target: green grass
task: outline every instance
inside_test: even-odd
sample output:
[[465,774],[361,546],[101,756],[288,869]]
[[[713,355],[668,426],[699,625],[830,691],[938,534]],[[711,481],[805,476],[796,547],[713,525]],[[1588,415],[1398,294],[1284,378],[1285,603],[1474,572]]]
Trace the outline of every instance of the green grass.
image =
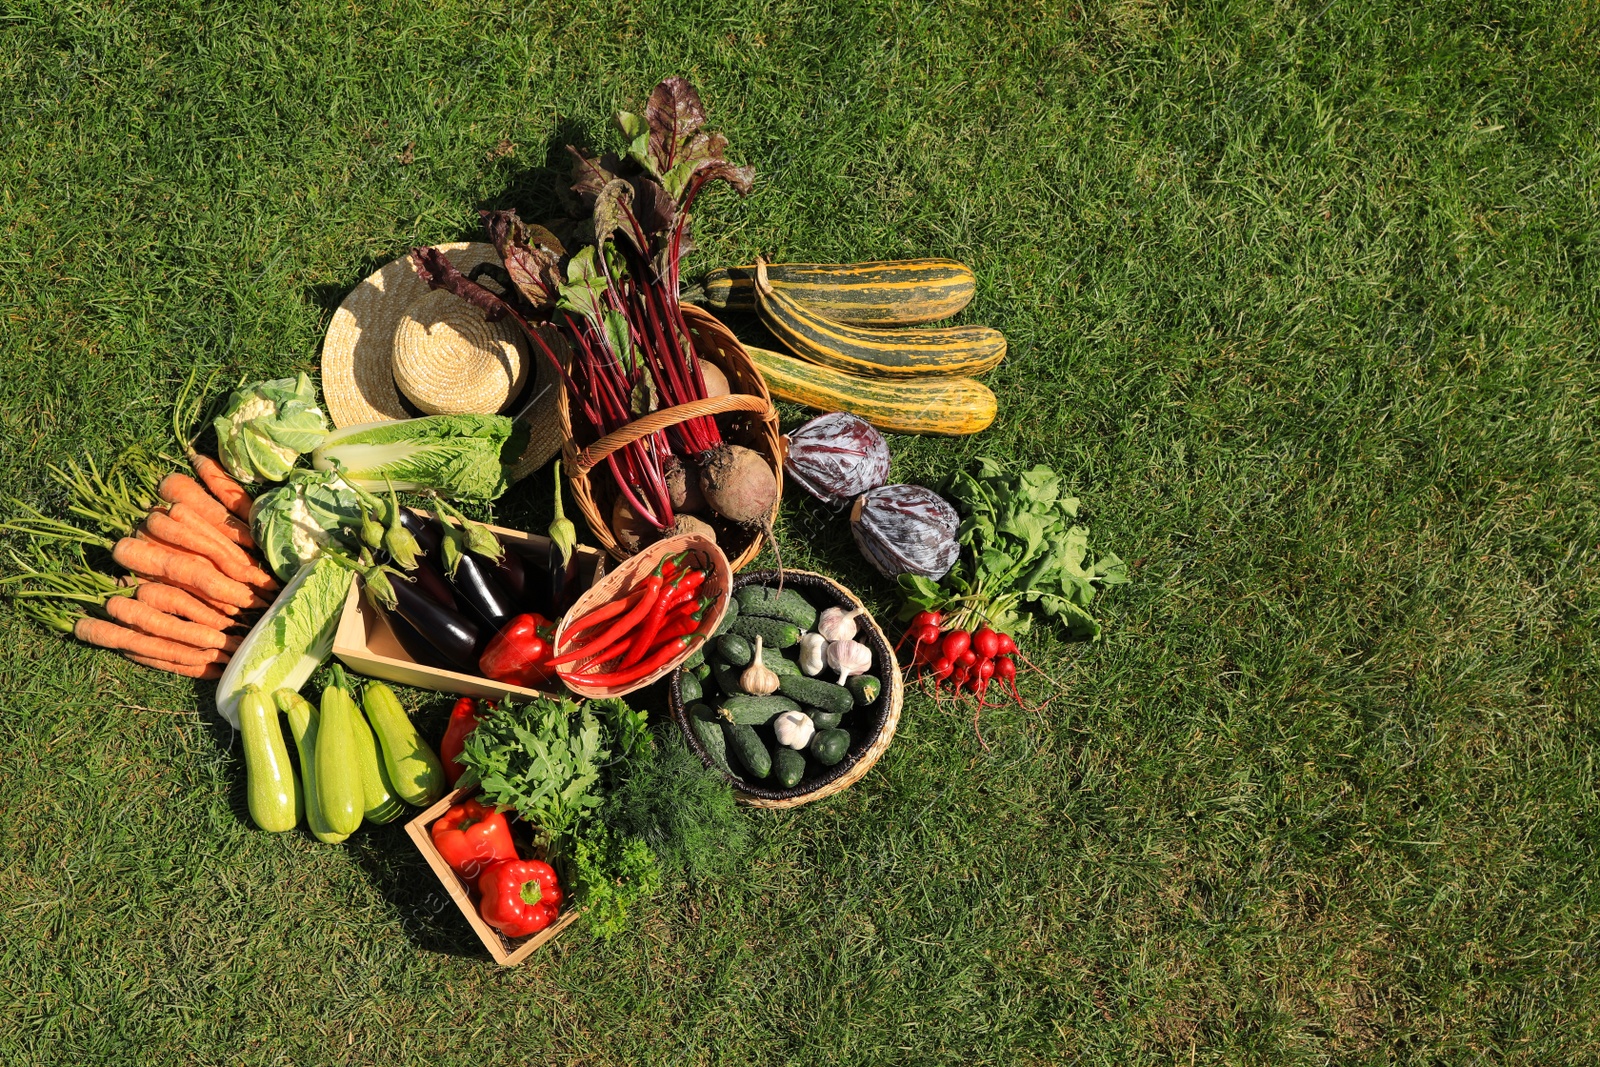
[[[192,364],[259,376],[315,369],[330,309],[365,272],[411,245],[473,235],[479,205],[548,203],[561,142],[612,143],[607,117],[673,71],[692,77],[759,186],[745,203],[720,193],[701,212],[702,262],[956,255],[978,271],[978,297],[963,319],[997,325],[1010,337],[996,426],[972,440],[894,439],[896,477],[929,483],[980,453],[1055,464],[1087,501],[1097,544],[1134,561],[1133,581],[1104,600],[1108,639],[1093,646],[1030,642],[1061,687],[1043,713],[989,712],[981,747],[965,714],[913,695],[895,744],[870,777],[838,798],[788,813],[750,815],[763,843],[745,878],[659,898],[636,937],[601,945],[576,932],[509,973],[488,964],[395,825],[332,848],[248,825],[237,746],[209,709],[209,692],[49,636],[0,608],[0,1006],[5,1063],[475,1063],[516,1062],[745,1064],[1590,1063],[1600,1058],[1596,758],[1598,470],[1596,38],[1589,6],[1546,3],[855,4],[789,0],[711,4],[50,4],[19,0],[0,14],[0,452],[7,492],[52,506],[43,463],[162,437],[176,386]],[[832,570],[887,613],[893,593],[859,561],[843,522],[790,498],[782,521],[787,562]],[[511,524],[545,522],[548,472],[499,505]],[[434,725],[445,704],[409,693]]]

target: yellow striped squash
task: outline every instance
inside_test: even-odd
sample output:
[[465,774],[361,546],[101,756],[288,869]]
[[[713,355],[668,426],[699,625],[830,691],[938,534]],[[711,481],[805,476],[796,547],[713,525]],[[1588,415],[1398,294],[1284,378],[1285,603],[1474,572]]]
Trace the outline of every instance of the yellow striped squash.
[[980,326],[925,328],[872,329],[841,323],[810,310],[771,285],[763,262],[757,261],[757,309],[764,322],[792,351],[806,359],[832,369],[868,377],[891,377],[925,375],[975,375],[992,369],[1004,359],[1006,340],[998,330]]
[[983,431],[996,416],[996,397],[983,383],[967,377],[928,377],[915,380],[864,379],[762,348],[745,346],[773,395],[823,412],[842,411],[855,414],[883,431],[919,434],[965,435]]
[[[976,281],[970,268],[954,260],[933,258],[844,264],[793,263],[766,265],[770,284],[808,309],[843,323],[879,327],[923,324],[950,317],[961,311],[972,299]],[[706,305],[719,310],[755,310],[755,266],[737,266],[709,271],[702,283]]]

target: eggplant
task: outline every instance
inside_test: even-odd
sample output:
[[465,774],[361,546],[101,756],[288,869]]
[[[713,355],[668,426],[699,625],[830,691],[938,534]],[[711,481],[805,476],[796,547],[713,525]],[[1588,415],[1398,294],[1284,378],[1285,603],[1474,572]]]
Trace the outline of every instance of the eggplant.
[[461,610],[461,606],[457,600],[450,586],[428,559],[419,559],[415,568],[410,571],[398,571],[393,575],[394,579],[405,581],[412,585],[423,595],[444,606],[457,611]]
[[454,668],[469,674],[478,674],[478,649],[481,633],[479,626],[459,611],[438,603],[422,594],[412,583],[405,581],[391,581],[398,602],[394,611],[415,629]]
[[492,632],[497,632],[506,621],[517,613],[516,602],[493,577],[493,562],[469,551],[461,554],[455,576],[449,581],[466,608],[475,613],[487,624]]
[[503,550],[500,560],[492,565],[491,573],[504,590],[513,598],[520,601],[525,596],[527,589],[526,565],[521,555],[507,546],[502,545]]
[[452,669],[450,665],[424,636],[402,616],[394,611],[383,611],[387,623],[399,643],[413,660],[420,664],[442,669]]
[[429,520],[409,508],[400,508],[401,525],[411,532],[425,554],[432,555],[437,550],[441,535],[437,519]]

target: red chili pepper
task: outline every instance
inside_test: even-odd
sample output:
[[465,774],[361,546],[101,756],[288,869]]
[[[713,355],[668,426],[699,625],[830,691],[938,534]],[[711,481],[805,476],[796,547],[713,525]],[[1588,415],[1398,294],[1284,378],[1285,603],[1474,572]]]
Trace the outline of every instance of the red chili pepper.
[[627,654],[623,658],[619,668],[626,669],[640,661],[653,647],[664,622],[667,609],[691,597],[694,589],[698,587],[704,576],[703,572],[694,570],[677,580],[673,586],[664,590],[638,630]]
[[699,640],[699,635],[692,634],[674,639],[659,647],[640,663],[628,668],[600,674],[569,675],[567,681],[588,685],[612,686],[627,684],[646,676],[688,650]]
[[661,575],[664,580],[670,580],[679,574],[688,555],[687,550],[666,558],[660,563],[654,573]]
[[590,612],[570,625],[565,636],[571,638],[635,606],[639,597],[646,592],[642,586],[626,596],[612,601]]
[[550,925],[559,912],[563,895],[554,869],[542,861],[510,859],[497,863],[482,874],[478,883],[482,897],[480,913],[484,920],[509,938],[519,938],[539,931]]
[[518,615],[507,621],[487,646],[479,661],[479,672],[487,678],[531,688],[536,688],[550,681],[554,671],[547,665],[553,649],[554,625],[541,615],[533,613]]
[[651,575],[645,581],[645,595],[624,615],[614,623],[599,637],[583,642],[548,661],[548,665],[552,667],[567,663],[603,649],[615,641],[618,637],[629,633],[650,610],[659,598],[662,580],[658,575]]
[[477,701],[471,697],[460,697],[453,707],[447,727],[439,746],[439,754],[448,780],[453,787],[463,772],[457,760],[463,748],[465,739],[477,724]]
[[695,632],[700,626],[703,619],[704,608],[696,612],[674,617],[670,615],[656,636],[653,645],[658,646],[665,641]]

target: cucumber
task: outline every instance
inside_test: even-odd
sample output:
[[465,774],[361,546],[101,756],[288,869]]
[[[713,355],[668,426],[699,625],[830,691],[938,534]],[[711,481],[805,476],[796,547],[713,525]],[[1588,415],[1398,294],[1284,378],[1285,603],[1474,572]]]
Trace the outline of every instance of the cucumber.
[[734,621],[739,617],[739,605],[736,599],[730,597],[724,617],[722,621],[713,633],[713,637],[720,636],[728,632]]
[[813,707],[808,707],[804,709],[811,718],[815,727],[818,731],[834,728],[838,726],[843,716],[838,712],[826,711]]
[[850,690],[818,678],[808,678],[801,676],[779,676],[779,692],[801,703],[812,705],[824,711],[835,711],[841,714],[848,712],[855,705],[855,699]]
[[391,689],[382,683],[372,682],[365,687],[364,702],[368,717],[381,745],[387,770],[397,793],[404,801],[415,806],[427,806],[442,797],[448,788],[440,759],[420,736]]
[[739,682],[741,669],[717,663],[713,668],[713,675],[718,688],[725,697],[732,697],[743,695],[744,691]]
[[346,839],[347,835],[333,832],[327,823],[317,793],[315,771],[316,740],[320,715],[317,709],[292,689],[282,687],[273,695],[277,706],[286,716],[298,752],[304,809],[308,826],[317,839],[325,843],[336,844]]
[[802,632],[797,625],[774,618],[742,614],[730,628],[730,632],[752,641],[758,636],[762,637],[766,646],[775,649],[788,648],[798,643]]
[[726,722],[752,726],[763,724],[782,712],[799,710],[800,706],[794,701],[783,696],[775,695],[762,696],[740,695],[725,698],[719,706],[719,712]]
[[748,585],[736,591],[735,596],[742,615],[773,618],[788,622],[799,627],[802,632],[812,629],[816,623],[819,613],[802,595],[791,589],[779,591],[771,587],[760,585]]
[[799,783],[805,774],[806,766],[805,756],[797,750],[780,745],[772,755],[772,773],[781,788],[791,788]]
[[332,833],[348,836],[360,827],[363,818],[364,796],[355,728],[359,713],[349,693],[337,684],[329,684],[323,691],[316,739],[315,766],[318,799],[327,826]]
[[702,644],[697,646],[690,655],[684,662],[683,666],[689,669],[699,672],[700,668],[705,667],[705,646]]
[[699,700],[702,695],[702,688],[699,680],[691,673],[686,672],[680,676],[679,682],[680,698],[684,703],[692,703]]
[[757,779],[765,779],[772,769],[772,755],[751,726],[724,722],[721,727],[727,747],[739,764],[748,772],[748,776]]
[[271,832],[291,831],[299,822],[302,799],[279,724],[277,707],[255,685],[246,687],[238,707],[247,779],[247,804],[251,817],[261,829]]
[[713,652],[724,662],[733,666],[742,667],[748,666],[753,657],[752,644],[740,635],[729,633],[716,638]]
[[800,668],[795,661],[787,658],[778,650],[763,648],[763,664],[779,676],[801,676]]
[[404,811],[404,806],[395,793],[379,751],[378,742],[367,720],[358,714],[354,726],[356,746],[363,788],[365,821],[376,824],[390,823]]
[[863,674],[852,677],[847,681],[846,686],[854,698],[857,707],[867,707],[877,700],[881,692],[882,687],[879,679],[869,674]]
[[850,734],[846,731],[837,728],[817,731],[806,750],[823,765],[830,767],[839,763],[847,753],[850,743]]
[[692,667],[692,671],[696,679],[703,683],[711,676],[711,666],[705,662],[702,655],[701,661]]
[[708,706],[701,704],[691,710],[688,719],[692,731],[710,757],[714,767],[727,773],[732,773],[728,763],[727,744],[720,720]]

